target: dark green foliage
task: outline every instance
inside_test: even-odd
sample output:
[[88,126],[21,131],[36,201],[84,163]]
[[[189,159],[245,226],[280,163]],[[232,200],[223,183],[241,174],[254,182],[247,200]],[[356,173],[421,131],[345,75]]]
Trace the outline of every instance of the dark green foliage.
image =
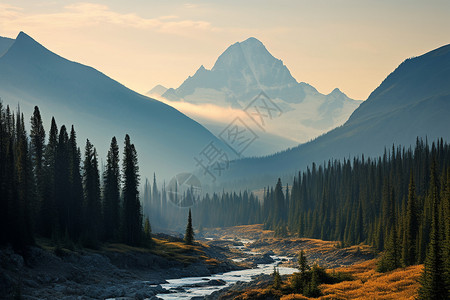
[[13,245],[16,250],[23,250],[25,247],[34,243],[32,228],[31,213],[32,189],[33,185],[31,163],[28,148],[28,141],[25,129],[23,115],[20,114],[20,110],[19,109],[16,116],[15,137],[10,145],[14,144],[14,151],[12,148],[14,159],[14,168],[13,177],[15,181],[14,185],[17,190],[12,196],[10,204],[12,213],[9,222],[10,229]]
[[72,125],[68,145],[69,171],[69,191],[67,201],[68,199],[68,210],[67,231],[70,239],[77,241],[82,233],[82,221],[80,217],[82,215],[83,211],[84,196],[83,191],[82,178],[80,169],[81,159],[80,149],[78,148],[76,140],[76,134],[73,126]]
[[68,230],[68,222],[70,214],[68,195],[67,190],[69,186],[69,165],[68,136],[65,125],[60,128],[58,142],[56,149],[55,166],[55,200],[56,212],[58,217],[57,224],[58,232],[58,236],[61,238],[64,233]]
[[192,222],[191,209],[189,209],[188,220],[185,233],[184,240],[186,244],[191,245],[194,243],[194,232]]
[[400,258],[399,240],[397,232],[397,221],[395,209],[395,200],[394,191],[392,190],[390,195],[387,201],[387,209],[386,218],[389,218],[387,223],[390,229],[386,231],[385,235],[388,237],[384,244],[385,244],[385,252],[379,262],[377,269],[377,271],[381,272],[385,272],[393,270],[400,267]]
[[130,137],[126,135],[125,140],[123,164],[123,187],[122,191],[123,195],[123,226],[122,237],[124,242],[130,245],[138,245],[141,243],[142,233],[142,217],[141,206],[139,200],[139,193],[138,189],[139,183],[139,171],[136,151],[134,146],[130,141]]
[[311,271],[311,279],[304,289],[304,295],[308,297],[318,297],[322,295],[320,290],[318,287],[321,282],[321,277],[325,277],[327,275],[326,274],[323,268],[319,267],[318,265],[314,265]]
[[351,276],[345,274],[333,272],[334,273],[328,274],[325,269],[316,264],[311,268],[308,265],[305,257],[303,251],[300,251],[298,258],[298,263],[300,271],[299,273],[293,273],[291,280],[291,288],[294,293],[299,293],[304,295],[308,297],[317,297],[321,296],[319,285],[324,283],[327,284],[331,284],[336,283],[347,280],[352,280]]
[[42,206],[44,193],[44,162],[45,140],[45,131],[43,125],[42,120],[39,109],[36,105],[31,119],[30,142],[30,151],[32,162],[32,166],[33,174],[35,179],[34,196],[34,200],[31,207],[33,220],[36,220],[39,212],[39,208]]
[[415,190],[415,185],[413,175],[411,171],[409,187],[408,190],[408,198],[406,214],[405,221],[405,227],[403,240],[402,255],[402,261],[404,266],[409,266],[415,264],[417,260],[416,254],[416,250],[417,236],[419,228],[417,212],[417,198]]
[[[151,243],[151,229],[149,220],[146,221],[145,237],[142,231],[142,221],[138,190],[139,180],[136,150],[126,137],[123,171],[125,180],[123,192],[125,205],[123,211],[120,205],[120,186],[119,153],[116,140],[113,138],[107,160],[107,168],[104,174],[105,185],[105,210],[102,209],[100,182],[97,153],[92,144],[87,139],[82,170],[80,150],[77,145],[75,130],[72,125],[69,137],[66,127],[62,125],[59,133],[54,117],[52,119],[47,146],[45,142],[45,134],[39,109],[35,107],[31,122],[31,132],[29,138],[25,130],[24,118],[19,109],[16,114],[11,113],[9,107],[3,108],[0,100],[0,245],[11,244],[18,252],[25,253],[28,246],[34,244],[34,236],[38,235],[54,239],[57,244],[72,250],[81,241],[84,246],[96,248],[101,241],[118,239],[120,224],[128,224],[130,230],[121,237],[130,244],[139,245],[144,236],[147,244]],[[108,221],[104,221],[103,211]],[[127,216],[126,222],[121,220]],[[111,231],[104,231],[107,227]]]
[[304,293],[305,290],[310,280],[310,272],[309,274],[310,267],[308,264],[303,250],[302,249],[298,255],[298,268],[300,271],[300,273],[294,273],[292,279],[292,289],[297,293]]
[[274,265],[274,269],[272,274],[273,278],[273,282],[272,287],[275,289],[280,289],[281,287],[282,282],[281,277],[279,272]]
[[28,141],[25,129],[23,116],[18,109],[15,119],[8,106],[5,111],[0,100],[0,226],[0,245],[11,243],[16,251],[25,253],[27,246],[34,244],[34,239],[32,223],[32,216],[34,193],[34,181],[31,156],[28,146]]
[[442,230],[443,229],[442,225],[439,221],[439,212],[440,200],[439,185],[436,170],[436,160],[433,158],[430,175],[430,184],[428,196],[432,206],[432,218],[430,240],[427,251],[427,255],[425,260],[424,269],[421,280],[421,286],[419,290],[419,295],[421,299],[448,299],[449,293],[448,279],[444,276],[448,276],[445,271],[445,262],[443,254],[444,248]]
[[97,154],[95,149],[88,139],[86,142],[85,153],[83,168],[84,192],[85,196],[84,215],[84,223],[83,242],[85,246],[96,248],[100,237],[101,213],[100,190],[100,183],[98,167]]
[[308,264],[307,265],[307,260],[304,254],[304,252],[305,251],[301,250],[298,256],[298,268],[302,274],[306,273],[306,271],[310,270],[310,268]]
[[[284,196],[288,201],[284,207],[285,212],[279,211],[283,207],[277,199],[281,199],[281,180],[277,181],[275,188],[268,187],[264,191],[264,198],[261,216],[265,221],[264,227],[273,230],[279,235],[284,231],[283,224],[287,224],[287,232],[302,237],[318,238],[326,240],[339,240],[344,245],[367,243],[384,252],[379,267],[379,271],[388,271],[399,267],[424,262],[431,237],[433,220],[439,224],[439,243],[443,258],[441,262],[444,274],[449,274],[450,259],[446,259],[450,253],[450,209],[447,172],[450,165],[450,146],[441,140],[429,147],[427,143],[417,138],[415,149],[392,148],[391,152],[385,151],[384,155],[376,159],[355,158],[351,160],[330,162],[318,167],[314,164],[295,177],[288,196]],[[440,196],[437,218],[433,212],[433,198],[429,192],[435,179],[435,194]],[[432,171],[431,164],[434,156],[435,162]],[[450,280],[450,275],[445,275],[446,280]]]
[[55,119],[52,117],[48,142],[45,148],[44,159],[44,189],[43,202],[40,208],[39,216],[40,234],[46,237],[52,237],[52,234],[55,229],[57,221],[56,216],[55,185],[55,166],[56,154],[58,143],[58,131]]
[[145,218],[144,227],[144,240],[147,245],[151,245],[152,243],[152,231],[150,222],[148,217]]
[[119,213],[120,209],[120,179],[119,156],[119,149],[116,138],[112,137],[110,148],[107,155],[106,168],[103,175],[103,180],[104,184],[103,191],[103,203],[104,229],[104,235],[106,240],[119,240],[120,224],[120,217]]

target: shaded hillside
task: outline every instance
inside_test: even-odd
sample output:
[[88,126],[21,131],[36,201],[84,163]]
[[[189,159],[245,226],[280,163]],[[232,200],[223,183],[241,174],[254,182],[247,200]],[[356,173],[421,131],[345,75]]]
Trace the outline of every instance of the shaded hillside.
[[136,93],[93,68],[69,61],[49,51],[26,34],[21,32],[6,53],[0,57],[0,95],[5,105],[8,104],[15,108],[19,102],[24,115],[30,116],[34,106],[38,105],[44,113],[44,129],[49,129],[51,116],[55,116],[69,126],[74,124],[81,141],[88,137],[98,149],[101,157],[106,156],[106,147],[114,134],[121,141],[127,132],[135,140],[142,175],[149,176],[154,172],[163,177],[170,178],[178,172],[189,170],[195,167],[194,155],[198,154],[210,141],[220,142],[211,133],[199,124],[171,107],[160,102]]

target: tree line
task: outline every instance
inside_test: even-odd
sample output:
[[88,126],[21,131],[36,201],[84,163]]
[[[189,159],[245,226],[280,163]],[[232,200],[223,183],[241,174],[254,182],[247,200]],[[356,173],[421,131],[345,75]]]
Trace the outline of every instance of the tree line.
[[274,188],[266,188],[263,208],[266,228],[273,229],[279,235],[296,235],[300,237],[306,237],[341,241],[342,245],[358,244],[363,242],[373,246],[383,253],[378,266],[378,271],[389,271],[399,267],[425,263],[420,296],[424,299],[444,299],[450,290],[450,146],[441,139],[429,146],[428,142],[418,139],[414,149],[406,149],[393,146],[391,151],[385,151],[384,155],[376,159],[355,158],[351,160],[329,162],[318,167],[314,164],[294,178],[291,190],[287,186],[284,190],[280,179]]
[[[28,246],[34,244],[36,236],[74,243],[79,243],[84,246],[95,247],[102,241],[119,241],[131,245],[142,245],[150,236],[149,232],[144,233],[142,212],[139,196],[139,170],[136,150],[128,135],[125,135],[122,164],[120,169],[119,146],[115,137],[112,138],[106,161],[106,168],[102,175],[99,171],[97,151],[91,142],[87,139],[83,154],[78,146],[76,134],[73,125],[69,131],[64,124],[58,129],[55,119],[52,118],[47,140],[39,108],[35,107],[31,119],[30,136],[26,133],[24,117],[19,108],[15,113],[0,103],[0,245],[11,244],[17,251],[23,251]],[[152,230],[147,219],[146,231]]]
[[257,197],[252,193],[248,191],[238,192],[227,192],[207,194],[194,201],[190,199],[190,193],[186,193],[185,198],[181,202],[187,204],[183,207],[175,205],[168,196],[168,191],[164,182],[160,187],[157,183],[155,174],[151,184],[148,179],[145,180],[142,199],[144,215],[149,217],[156,228],[161,229],[165,229],[169,228],[173,230],[182,231],[185,224],[185,217],[188,213],[188,208],[191,207],[195,210],[195,224],[198,229],[210,227],[225,227],[239,225],[255,224],[263,222],[261,206]]

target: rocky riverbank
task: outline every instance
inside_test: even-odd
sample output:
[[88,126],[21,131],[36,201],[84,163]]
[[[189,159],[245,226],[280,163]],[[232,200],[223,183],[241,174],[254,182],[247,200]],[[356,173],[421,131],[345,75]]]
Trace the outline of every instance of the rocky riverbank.
[[213,246],[198,245],[188,248],[174,241],[163,241],[159,240],[158,243],[167,243],[164,247],[160,245],[153,250],[133,248],[118,244],[108,246],[98,250],[79,249],[74,251],[63,249],[46,249],[42,247],[31,247],[25,257],[16,253],[10,248],[0,249],[0,294],[7,299],[20,296],[24,299],[103,299],[124,297],[130,299],[157,299],[156,294],[169,292],[162,288],[161,284],[166,283],[166,279],[196,276],[206,276],[217,273],[242,269],[223,254],[223,249],[217,249]]

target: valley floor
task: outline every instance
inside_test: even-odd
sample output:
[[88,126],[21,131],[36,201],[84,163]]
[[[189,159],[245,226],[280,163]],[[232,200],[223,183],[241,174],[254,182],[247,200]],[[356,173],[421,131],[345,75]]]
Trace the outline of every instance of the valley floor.
[[273,279],[270,275],[261,276],[249,283],[240,283],[215,293],[205,299],[218,299],[222,300],[231,299],[279,299],[283,300],[300,299],[357,299],[361,300],[366,299],[417,299],[417,293],[423,265],[413,266],[406,268],[402,268],[386,273],[375,272],[377,259],[374,259],[348,267],[334,269],[335,272],[340,272],[350,275],[352,279],[333,284],[323,284],[319,286],[322,296],[315,298],[304,297],[304,295],[292,293],[290,289],[291,280],[290,276],[283,276],[282,280],[283,282],[280,289],[275,289],[272,287]]
[[[0,294],[6,298],[39,299],[106,299],[110,298],[133,299],[157,299],[166,293],[176,293],[176,290],[164,290],[163,286],[168,279],[201,276],[205,278],[209,275],[274,263],[274,255],[282,259],[282,266],[297,268],[297,255],[302,249],[310,265],[315,263],[329,269],[326,272],[334,274],[339,273],[342,278],[339,283],[319,285],[323,299],[415,299],[423,266],[415,266],[386,273],[375,272],[377,260],[375,251],[366,245],[343,247],[337,242],[303,238],[276,238],[272,231],[264,230],[261,224],[206,230],[198,234],[199,242],[192,246],[185,245],[181,239],[161,234],[153,236],[154,243],[152,249],[132,247],[121,244],[105,244],[97,250],[57,246],[49,240],[38,240],[38,246],[31,248],[27,259],[13,252],[11,248],[0,249]],[[259,275],[250,282],[237,282],[203,298],[208,299],[309,299],[299,294],[292,294],[291,283],[291,275],[283,275],[281,288],[274,289],[272,275]],[[211,285],[225,285],[225,282],[215,282],[211,281]],[[201,287],[208,286],[209,282],[203,282]]]
[[162,288],[161,284],[166,283],[166,279],[197,276],[202,276],[234,270],[243,269],[227,259],[222,249],[200,243],[192,246],[185,245],[180,239],[165,236],[154,238],[154,244],[151,249],[132,247],[122,244],[105,244],[99,250],[79,249],[70,250],[63,247],[57,247],[48,240],[38,240],[38,246],[30,248],[26,259],[16,253],[10,248],[0,249],[0,294],[7,299],[102,299],[124,297],[131,299],[157,299],[154,295],[169,292]]
[[[362,245],[340,248],[338,242],[326,241],[303,238],[273,238],[273,232],[262,230],[262,225],[250,225],[211,230],[207,233],[216,238],[231,239],[236,236],[242,239],[253,239],[252,243],[246,246],[256,252],[264,253],[270,251],[281,256],[289,256],[294,258],[288,263],[292,266],[296,265],[296,256],[300,250],[304,250],[308,261],[310,265],[316,263],[324,267],[328,268],[327,272],[333,274],[341,273],[341,277],[347,279],[341,282],[332,284],[321,284],[319,288],[322,294],[319,299],[416,299],[423,265],[418,265],[399,269],[385,273],[376,272],[378,258],[373,250],[368,245]],[[263,275],[248,283],[239,283],[210,295],[205,299],[317,299],[306,297],[300,294],[292,294],[291,286],[291,275],[282,276],[282,285],[280,289],[273,289],[273,277],[269,275]]]

